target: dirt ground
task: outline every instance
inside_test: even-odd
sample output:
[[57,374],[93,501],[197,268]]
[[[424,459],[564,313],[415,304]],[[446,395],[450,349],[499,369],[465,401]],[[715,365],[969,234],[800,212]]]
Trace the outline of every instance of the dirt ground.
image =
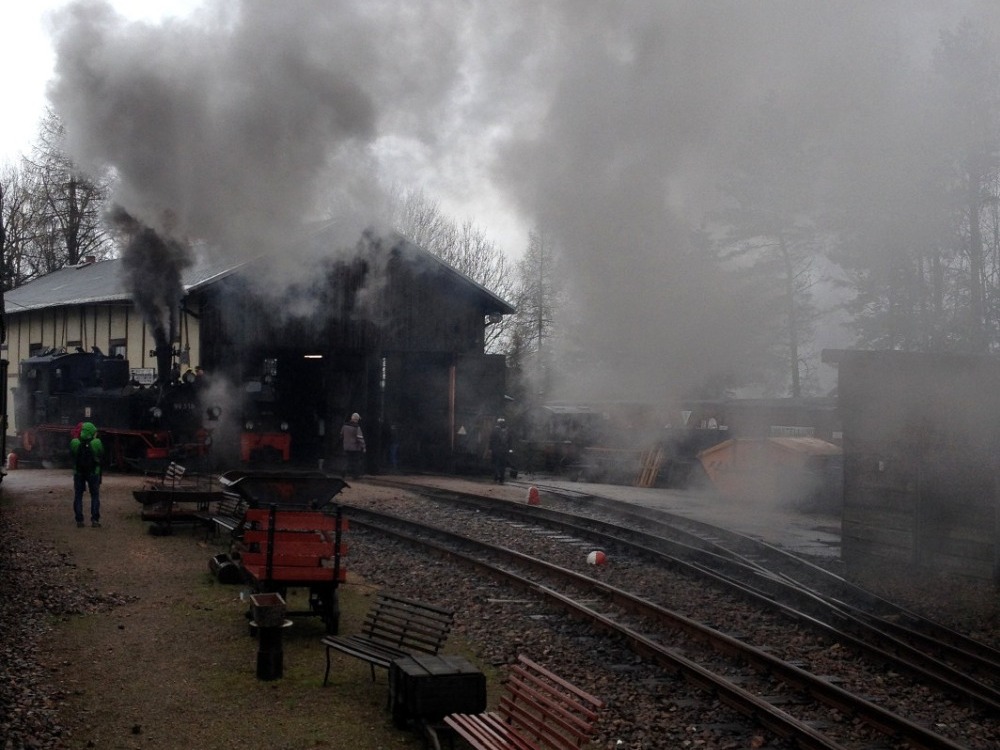
[[[99,612],[61,618],[43,638],[40,651],[53,685],[61,724],[66,730],[66,748],[173,750],[178,748],[300,750],[307,748],[379,748],[423,746],[421,737],[393,728],[386,706],[388,689],[386,673],[379,671],[373,684],[367,665],[358,660],[336,657],[329,686],[322,687],[326,653],[320,642],[325,627],[317,617],[296,618],[283,638],[283,678],[265,681],[257,678],[257,641],[250,636],[240,585],[220,585],[210,573],[208,561],[226,547],[199,529],[180,528],[171,536],[151,536],[132,492],[144,485],[139,476],[108,475],[102,489],[102,528],[75,527],[72,509],[72,480],[67,470],[20,470],[10,472],[2,486],[3,511],[13,516],[27,535],[51,543],[59,560],[37,560],[37,564],[75,565],[75,584],[92,589],[114,604]],[[355,630],[375,589],[349,572],[349,585],[341,588],[341,633]],[[291,592],[288,609],[305,609],[306,592]],[[352,492],[367,491],[358,484]]]
[[[12,470],[0,486],[0,510],[15,522],[26,537],[42,541],[46,550],[33,564],[61,569],[53,577],[95,594],[82,614],[61,616],[44,633],[37,649],[65,737],[60,749],[169,750],[242,750],[375,749],[425,746],[420,736],[394,728],[387,710],[388,680],[381,670],[373,684],[367,664],[335,654],[329,686],[322,687],[326,653],[320,642],[325,630],[318,618],[296,618],[283,637],[283,678],[266,681],[257,678],[257,641],[250,636],[240,585],[220,585],[210,573],[209,560],[227,546],[201,529],[180,528],[171,536],[151,536],[132,492],[146,484],[140,476],[108,475],[102,489],[102,528],[76,528],[71,507],[72,481],[68,470]],[[881,573],[872,588],[892,599],[938,604],[926,613],[991,643],[997,639],[1000,605],[994,590],[984,585],[961,587],[931,580],[892,587]],[[355,632],[381,582],[363,580],[352,570],[351,560],[373,559],[361,536],[348,536],[348,584],[341,587],[341,632]],[[347,504],[393,492],[361,480],[340,496]],[[475,649],[452,634],[446,651],[464,655],[476,662]],[[512,500],[523,497],[524,488],[486,485],[487,491]],[[305,592],[291,592],[289,609],[307,609]]]

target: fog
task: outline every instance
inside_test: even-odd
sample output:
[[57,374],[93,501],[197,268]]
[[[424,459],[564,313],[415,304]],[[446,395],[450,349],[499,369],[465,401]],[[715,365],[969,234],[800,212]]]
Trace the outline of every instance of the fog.
[[[907,178],[935,155],[915,147],[911,127],[927,105],[914,81],[927,77],[939,33],[969,18],[987,32],[999,27],[1000,7],[988,2],[913,0],[831,3],[819,0],[570,2],[341,2],[291,0],[283,3],[210,1],[194,16],[157,25],[125,21],[103,2],[74,2],[53,19],[58,61],[49,96],[65,124],[69,151],[85,167],[111,167],[119,177],[115,201],[146,225],[174,237],[199,240],[236,258],[278,254],[289,272],[305,267],[288,249],[306,221],[331,220],[345,247],[354,247],[363,228],[383,225],[387,211],[382,187],[393,183],[482,198],[482,205],[504,205],[528,227],[543,229],[562,253],[565,282],[575,304],[565,313],[575,346],[588,360],[560,390],[573,397],[637,399],[675,395],[713,375],[738,371],[759,349],[760,320],[750,298],[709,263],[700,238],[712,233],[724,186],[736,164],[774,165],[779,176],[788,151],[798,143],[822,149],[807,188],[822,198],[867,206],[874,200],[898,200],[901,231],[913,232],[923,196],[911,194]],[[764,105],[781,114],[782,137],[750,138]],[[488,226],[489,214],[471,217]]]

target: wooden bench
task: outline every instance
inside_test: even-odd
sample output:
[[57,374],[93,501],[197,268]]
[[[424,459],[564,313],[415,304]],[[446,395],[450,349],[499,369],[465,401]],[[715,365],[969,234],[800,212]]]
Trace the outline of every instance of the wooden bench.
[[169,535],[174,524],[190,524],[194,527],[205,524],[210,506],[223,496],[215,489],[212,477],[188,474],[184,466],[171,461],[156,479],[147,481],[142,489],[133,491],[134,498],[142,504],[141,519],[152,523],[150,533],[156,535]]
[[602,702],[521,654],[512,667],[496,711],[479,714],[451,714],[444,718],[444,723],[477,750],[519,750],[523,748],[546,748],[552,750],[578,750],[592,738]]
[[199,517],[206,523],[213,534],[217,534],[221,531],[225,531],[234,536],[238,535],[245,522],[245,515],[249,507],[248,501],[235,492],[224,490],[221,497],[214,505],[207,510],[199,513]]
[[331,650],[338,651],[370,663],[373,682],[375,678],[375,666],[388,669],[393,660],[421,653],[435,655],[440,651],[450,631],[453,619],[453,612],[425,603],[380,593],[366,615],[360,632],[349,636],[323,637],[322,642],[326,647],[326,668],[323,685],[327,685],[331,666]]
[[267,508],[249,508],[244,511],[239,563],[245,579],[259,593],[280,593],[285,596],[288,588],[307,587],[310,592],[310,610],[287,613],[291,615],[319,615],[326,623],[328,633],[336,633],[339,623],[337,588],[347,577],[341,558],[346,552],[341,535],[347,524],[339,509],[333,514],[316,510],[286,510],[273,505]]

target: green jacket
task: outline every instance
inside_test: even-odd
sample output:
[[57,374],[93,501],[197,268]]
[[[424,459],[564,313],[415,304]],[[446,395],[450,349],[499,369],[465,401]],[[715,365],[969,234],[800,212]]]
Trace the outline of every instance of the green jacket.
[[91,449],[96,460],[96,464],[93,474],[97,475],[101,475],[101,467],[104,461],[105,453],[102,441],[97,436],[97,428],[92,422],[84,422],[81,427],[80,437],[71,439],[70,448],[73,460],[74,475],[77,473],[77,455],[82,441],[86,440],[90,440]]

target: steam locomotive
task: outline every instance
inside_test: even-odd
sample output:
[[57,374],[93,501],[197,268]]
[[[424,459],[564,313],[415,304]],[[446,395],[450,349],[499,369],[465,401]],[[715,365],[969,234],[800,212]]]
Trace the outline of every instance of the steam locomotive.
[[162,374],[151,384],[138,383],[126,359],[105,355],[95,347],[91,352],[48,350],[20,362],[18,386],[14,390],[14,404],[20,460],[59,463],[66,457],[68,444],[78,423],[89,421],[97,425],[107,452],[109,466],[123,470],[157,471],[171,461],[210,463],[213,457],[230,459],[237,456],[245,463],[265,464],[289,461],[291,440],[287,425],[272,409],[273,391],[265,376],[242,385],[238,395],[196,371]]

